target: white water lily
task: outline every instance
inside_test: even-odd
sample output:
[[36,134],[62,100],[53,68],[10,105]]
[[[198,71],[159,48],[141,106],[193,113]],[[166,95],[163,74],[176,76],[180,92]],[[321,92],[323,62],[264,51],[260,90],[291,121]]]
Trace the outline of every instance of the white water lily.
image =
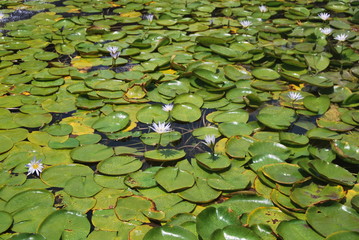
[[268,11],[268,8],[266,6],[263,5],[259,6],[260,13],[261,11],[263,13]]
[[320,30],[323,34],[328,35],[334,30],[328,27],[326,28],[320,28]]
[[0,12],[0,20],[4,18],[5,18],[5,14],[4,14]]
[[112,58],[117,59],[119,57],[120,53],[118,50],[119,48],[115,46],[110,46],[106,48],[109,52]]
[[348,37],[348,35],[346,34],[338,34],[340,35],[336,35],[334,38],[334,39],[342,42],[346,40]]
[[289,91],[288,96],[292,101],[296,101],[300,100],[304,98],[301,94],[300,92],[290,92]]
[[162,106],[162,110],[166,111],[167,112],[173,111],[172,110],[174,105],[172,104],[164,104],[166,105]]
[[242,27],[246,28],[250,26],[251,24],[252,26],[252,22],[248,20],[242,20],[241,22],[240,20],[240,25],[241,23]]
[[320,18],[324,21],[327,21],[325,20],[329,19],[330,15],[331,14],[327,13],[322,12],[324,13],[319,13],[318,16]]
[[157,123],[153,123],[152,126],[150,126],[151,129],[155,131],[155,132],[160,134],[172,131],[171,126],[171,124],[169,123],[166,124],[165,122],[161,123],[162,122],[158,122],[158,125]]
[[41,160],[36,160],[35,156],[32,161],[28,164],[24,165],[29,168],[28,170],[28,174],[26,175],[34,174],[35,172],[38,177],[39,175],[42,171],[44,167],[42,163],[41,164]]
[[150,23],[152,23],[154,16],[153,14],[150,14],[145,17]]
[[204,141],[203,143],[212,148],[215,144],[215,135],[205,135],[204,140]]

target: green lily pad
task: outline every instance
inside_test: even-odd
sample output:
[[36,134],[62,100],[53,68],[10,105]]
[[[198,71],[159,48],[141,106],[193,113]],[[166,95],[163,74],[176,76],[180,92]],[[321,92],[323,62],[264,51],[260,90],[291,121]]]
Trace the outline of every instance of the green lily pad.
[[91,144],[82,146],[76,148],[71,151],[71,158],[76,161],[83,162],[98,162],[108,158],[112,156],[114,152],[112,148],[106,146],[101,144]]
[[1,141],[0,149],[0,153],[3,153],[9,150],[13,147],[13,142],[10,138],[6,136],[1,136],[0,134],[0,143]]
[[13,143],[21,141],[27,138],[28,133],[29,134],[28,130],[21,128],[15,128],[17,129],[1,130],[0,131],[0,136],[4,136],[9,138],[11,139]]
[[199,235],[202,239],[210,239],[211,235],[218,229],[222,229],[227,226],[232,225],[240,225],[240,222],[238,218],[238,215],[229,208],[224,206],[222,207],[217,208],[211,207],[209,207],[202,211],[197,217],[197,219],[196,228]]
[[143,240],[177,240],[181,239],[192,240],[196,240],[197,238],[193,233],[180,226],[160,226],[162,227],[151,228],[153,229],[149,230],[143,238]]
[[155,132],[147,133],[142,134],[140,138],[145,144],[154,146],[158,144],[159,144],[162,146],[167,146],[169,143],[177,141],[180,139],[182,135],[178,132],[176,131],[172,131],[170,132],[162,133],[160,134]]
[[108,116],[101,117],[96,121],[93,123],[92,127],[97,130],[103,132],[116,132],[124,128],[128,125],[129,121],[129,115],[124,112],[120,111],[118,112],[114,112],[107,115]]
[[301,184],[296,185],[292,188],[290,196],[291,200],[300,206],[304,208],[311,206],[315,204],[331,200],[337,201],[345,197],[345,193],[343,187],[339,185],[335,186],[336,185],[324,185],[326,186],[316,184],[313,182],[306,182]]
[[154,122],[165,122],[168,118],[169,114],[162,109],[162,105],[158,104],[152,104],[142,108],[138,111],[136,116],[138,121],[148,124],[150,124]]
[[48,143],[49,147],[53,148],[54,149],[63,149],[74,148],[79,146],[79,141],[77,139],[73,138],[68,138],[67,140],[63,142],[59,142],[51,140]]
[[144,216],[143,212],[146,211],[150,211],[150,209],[154,209],[155,208],[153,202],[146,198],[139,196],[131,196],[127,197],[122,197],[118,199],[116,205],[115,212],[118,218],[123,221],[127,221],[134,220],[144,222],[149,222],[148,218]]
[[304,145],[308,144],[309,140],[305,135],[301,135],[293,133],[285,132],[280,132],[279,136],[281,144],[296,145]]
[[258,208],[253,211],[248,215],[247,224],[249,224],[249,226],[251,226],[255,224],[267,224],[271,227],[274,232],[278,232],[276,230],[278,226],[282,221],[286,221],[291,220],[294,218],[284,213],[279,209],[275,207],[261,207],[263,208]]
[[336,140],[335,140],[331,143],[332,149],[332,150],[338,154],[344,161],[354,164],[359,164],[359,147],[346,141]]
[[[259,112],[259,113],[257,117],[258,120],[265,125],[271,128],[278,130],[284,130],[288,128],[291,124],[293,122],[296,120],[296,115],[294,110],[282,107],[274,106],[269,106],[264,108]],[[277,116],[274,119],[273,116]]]
[[255,233],[250,229],[241,226],[235,225],[230,225],[228,226],[227,226],[222,229],[218,229],[212,234],[210,239],[213,240],[217,240],[236,239],[240,239],[257,240],[261,240],[262,238]]
[[99,172],[109,175],[122,175],[137,171],[138,170],[142,167],[142,162],[137,159],[137,158],[130,156],[114,156],[116,157],[111,157],[104,160],[99,163],[97,167]]
[[6,204],[4,210],[9,213],[12,213],[17,212],[24,209],[29,208],[36,206],[49,207],[53,205],[54,201],[54,196],[49,191],[45,190],[28,190],[19,193],[13,196]]
[[167,192],[172,192],[177,190],[181,190],[187,188],[192,187],[195,181],[192,175],[186,171],[179,169],[176,167],[167,167],[162,169],[161,169],[156,173],[155,178],[158,184],[162,186]]
[[232,166],[228,171],[227,171],[211,174],[207,181],[209,186],[210,186],[215,189],[219,190],[228,191],[241,190],[246,188],[250,182],[250,180],[248,176],[244,174],[240,174],[240,171],[245,169],[240,169]]
[[38,228],[38,232],[46,238],[54,238],[59,239],[62,237],[68,239],[77,239],[86,238],[90,231],[91,226],[86,216],[76,211],[58,210],[48,216],[42,223]]
[[342,137],[341,135],[334,131],[328,130],[330,129],[318,128],[314,128],[310,130],[306,133],[306,134],[308,138],[313,139],[328,140],[332,140],[341,139]]
[[193,122],[197,120],[201,117],[201,110],[195,105],[191,103],[183,103],[181,104],[175,104],[171,113],[171,116],[175,119],[179,121],[186,122]]
[[316,158],[330,162],[332,162],[335,158],[336,160],[336,156],[335,152],[330,149],[324,148],[318,148],[313,146],[309,146],[308,149],[309,153],[315,158]]
[[44,132],[45,131],[50,134],[54,136],[63,136],[68,135],[72,132],[73,128],[71,125],[65,124],[56,124],[49,126],[45,128],[44,127]]
[[286,160],[290,155],[291,154],[290,149],[289,149],[285,146],[279,143],[273,142],[263,142],[259,141],[257,142],[253,142],[249,148],[249,153],[253,156],[261,155],[266,154],[269,152],[274,155],[278,157],[283,160]]
[[9,213],[4,211],[0,211],[0,233],[4,232],[11,226],[13,222],[13,218],[12,217]]
[[279,78],[280,78],[280,74],[276,71],[272,69],[268,68],[256,68],[252,70],[252,75],[256,78],[262,80],[270,81],[275,80]]
[[152,167],[142,171],[138,171],[130,174],[125,177],[124,183],[128,186],[132,188],[149,188],[157,186],[157,184],[154,178],[155,174],[162,168],[160,167]]
[[50,206],[34,206],[32,207],[27,208],[17,211],[14,215],[14,221],[12,229],[12,231],[19,232],[36,232],[36,231],[38,227],[45,218],[56,210],[54,207]]
[[203,98],[200,96],[196,94],[189,93],[186,93],[179,95],[175,98],[174,103],[176,104],[187,103],[191,103],[195,105],[200,108],[203,104]]
[[186,154],[183,150],[167,149],[161,149],[157,150],[153,150],[145,152],[144,155],[147,158],[154,161],[171,161],[178,160],[184,157]]
[[330,181],[343,185],[348,186],[352,186],[356,182],[356,178],[347,170],[335,164],[327,162],[322,160],[316,159],[317,160],[310,161],[309,164],[320,176]]
[[204,153],[196,154],[195,157],[198,163],[205,168],[214,171],[219,171],[229,167],[231,165],[231,161],[228,157],[224,155],[206,152]]
[[324,236],[329,236],[329,235],[339,231],[357,231],[358,227],[359,215],[355,210],[351,208],[336,202],[332,202],[326,203],[320,205],[316,205],[308,208],[306,213],[306,217],[307,221],[313,229],[319,233]]
[[268,199],[264,197],[257,195],[253,193],[245,192],[237,194],[226,201],[221,203],[217,205],[214,205],[215,207],[226,206],[228,207],[234,211],[239,215],[243,214],[244,213],[249,213],[258,208],[267,207],[272,207],[273,203]]
[[201,178],[197,178],[195,184],[190,188],[185,190],[178,193],[180,197],[191,202],[201,203],[205,203],[213,201],[221,195],[221,192],[215,190],[209,186],[206,180]]
[[213,119],[211,119],[215,122],[232,122],[245,123],[247,122],[249,118],[249,114],[245,110],[239,109],[241,110],[232,111],[228,111],[215,115]]
[[264,175],[272,180],[281,184],[292,184],[299,181],[303,180],[305,178],[305,174],[303,173],[298,165],[286,163],[273,163],[275,164],[270,164],[264,165],[261,169]]
[[45,239],[41,234],[31,233],[21,233],[16,235],[15,235],[11,237],[11,240],[22,240],[26,239],[41,240],[45,240]]
[[229,139],[226,143],[226,152],[229,156],[237,158],[243,158],[247,155],[249,146],[256,140],[252,138],[245,136],[234,136],[230,138]]
[[97,193],[103,188],[95,182],[92,175],[87,175],[85,176],[77,176],[70,179],[65,183],[64,190],[66,193],[74,197],[84,198],[93,196]]
[[31,128],[35,128],[40,127],[50,122],[51,122],[52,118],[51,114],[30,114],[18,113],[14,115],[14,121],[21,126]]
[[311,111],[316,112],[319,114],[324,114],[328,109],[330,105],[330,99],[326,96],[321,96],[318,98],[317,98],[313,96],[308,96],[303,99],[304,106]]
[[250,135],[252,132],[252,130],[249,125],[244,123],[238,122],[222,122],[224,123],[220,123],[218,127],[219,131],[225,136],[229,138],[233,136]]
[[343,239],[350,240],[354,240],[359,238],[359,233],[354,231],[339,231],[341,232],[336,232],[332,234],[331,234],[325,239],[330,240],[339,240]]
[[329,66],[330,62],[329,58],[325,57],[324,55],[318,54],[319,55],[315,54],[317,55],[304,55],[306,61],[309,66],[310,67],[314,69],[319,72],[324,70]]
[[258,171],[260,168],[269,164],[279,163],[283,163],[285,161],[283,160],[277,156],[272,154],[259,154],[261,155],[256,155],[251,159],[251,163],[249,164],[250,168],[254,171]]
[[301,76],[300,80],[304,82],[314,86],[326,88],[334,86],[333,85],[333,81],[331,79],[325,78],[327,77],[317,75],[317,76],[316,76],[305,75]]
[[69,164],[65,165],[57,165],[44,169],[44,170],[41,175],[41,180],[45,183],[50,186],[57,187],[64,187],[67,181],[74,177],[79,176],[83,176],[92,175],[93,171],[87,166],[76,164]]
[[218,87],[223,85],[227,80],[219,75],[211,71],[204,69],[195,69],[193,72],[195,76],[204,82],[214,87]]
[[277,230],[279,235],[285,240],[293,239],[294,240],[308,239],[309,240],[317,240],[324,239],[324,238],[312,229],[310,227],[307,223],[306,221],[295,219],[297,220],[284,221],[279,224]]

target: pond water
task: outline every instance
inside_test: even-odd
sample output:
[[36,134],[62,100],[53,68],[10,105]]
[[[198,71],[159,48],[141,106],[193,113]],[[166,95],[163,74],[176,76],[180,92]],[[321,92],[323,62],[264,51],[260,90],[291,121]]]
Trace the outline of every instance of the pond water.
[[259,1],[89,0],[0,0],[0,233],[0,239],[129,239],[133,240],[182,239],[292,239],[357,239],[359,216],[358,172],[359,156],[359,101],[358,86],[359,68],[358,1]]

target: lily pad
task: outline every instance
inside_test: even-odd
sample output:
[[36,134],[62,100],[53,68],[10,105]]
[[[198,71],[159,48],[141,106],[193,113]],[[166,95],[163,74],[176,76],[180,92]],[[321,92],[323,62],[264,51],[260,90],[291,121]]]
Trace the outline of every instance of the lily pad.
[[95,182],[93,178],[93,175],[87,175],[85,176],[77,176],[70,179],[65,183],[64,190],[66,193],[74,197],[84,198],[93,196],[97,193],[103,188]]
[[221,195],[221,192],[215,190],[209,186],[206,180],[201,178],[197,178],[195,184],[190,188],[185,190],[178,193],[180,197],[191,202],[201,203],[205,203],[210,202],[214,200]]
[[195,157],[199,164],[200,165],[207,169],[214,171],[219,171],[229,167],[231,165],[231,161],[229,158],[224,155],[206,152],[204,153],[196,154]]
[[256,68],[252,70],[252,75],[256,78],[262,80],[270,81],[275,80],[279,78],[280,78],[280,74],[276,71],[272,69],[268,68]]
[[209,207],[204,210],[197,216],[197,220],[196,227],[198,233],[202,238],[203,239],[210,239],[211,235],[218,229],[222,229],[227,226],[232,225],[240,225],[239,218],[238,220],[238,215],[229,208],[227,207],[221,207],[217,208],[211,207]]
[[99,163],[97,167],[99,172],[109,175],[122,175],[137,171],[137,170],[141,168],[142,164],[143,163],[136,158],[131,156],[114,156],[116,157],[111,157],[106,159]]
[[[284,130],[288,128],[296,119],[296,115],[294,111],[294,110],[282,107],[273,106],[270,106],[263,108],[259,113],[257,117],[258,120],[265,125],[271,128],[278,130]],[[274,119],[273,116],[277,116]]]
[[193,122],[197,120],[201,117],[201,110],[195,105],[191,103],[183,103],[181,104],[176,104],[173,108],[172,113],[171,111],[171,116],[175,119],[179,121],[186,122]]
[[329,235],[339,231],[357,231],[358,227],[359,215],[355,210],[351,208],[336,202],[331,202],[309,207],[306,214],[307,221],[314,230],[324,236],[329,236]]
[[71,158],[75,160],[75,161],[84,162],[98,162],[108,158],[112,156],[114,152],[113,149],[101,144],[91,144],[82,146],[76,148],[71,151]]
[[4,232],[11,226],[13,222],[13,218],[12,217],[9,213],[4,211],[0,211],[0,233]]
[[153,150],[145,152],[144,155],[147,158],[154,161],[171,161],[178,160],[184,157],[186,154],[183,150],[167,149],[161,149],[157,150]]
[[324,238],[312,229],[310,227],[305,221],[295,219],[297,220],[284,221],[279,224],[277,230],[279,235],[285,240],[293,239],[294,240],[308,239],[309,240],[317,240],[324,239]]
[[336,185],[324,185],[326,186],[316,184],[313,182],[306,182],[301,184],[296,185],[292,188],[290,196],[291,200],[300,206],[304,208],[311,206],[315,204],[320,203],[331,200],[335,200],[337,201],[343,198],[345,194],[343,187],[339,185],[335,186]]
[[305,174],[303,173],[298,165],[286,163],[276,163],[272,164],[264,165],[261,169],[264,175],[272,180],[281,184],[292,184],[299,181],[303,180],[305,178]]
[[180,169],[175,167],[169,167],[161,169],[156,173],[155,178],[158,184],[162,186],[167,192],[170,192],[187,188],[192,187],[195,181],[192,175],[186,171]]
[[119,112],[114,112],[107,115],[108,116],[101,117],[96,121],[93,123],[92,127],[97,130],[103,132],[116,132],[124,128],[128,125],[129,121],[129,115],[126,113],[121,111]]
[[354,164],[359,164],[359,147],[346,141],[335,140],[331,143],[332,149],[345,161]]
[[42,223],[38,228],[38,232],[46,238],[54,238],[59,239],[62,237],[68,239],[73,239],[73,240],[77,239],[86,238],[90,231],[91,226],[86,216],[76,211],[58,210],[48,216]]
[[193,233],[180,226],[160,226],[162,227],[157,227],[152,229],[146,233],[146,234],[143,238],[143,240],[177,240],[181,239],[192,240],[196,240],[197,238]]
[[347,170],[335,164],[327,162],[322,160],[316,159],[317,160],[310,161],[309,164],[320,176],[330,181],[347,186],[352,186],[356,182],[356,178]]

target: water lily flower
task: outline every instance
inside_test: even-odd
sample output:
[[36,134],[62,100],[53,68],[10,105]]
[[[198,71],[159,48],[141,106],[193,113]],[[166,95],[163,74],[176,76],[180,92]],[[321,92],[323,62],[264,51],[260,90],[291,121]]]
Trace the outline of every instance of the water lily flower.
[[326,28],[322,29],[324,28],[320,28],[320,30],[323,34],[328,35],[334,30],[328,27]]
[[329,19],[330,15],[331,14],[327,13],[322,12],[324,13],[319,13],[318,16],[320,18],[324,21],[327,21],[325,20]]
[[166,111],[167,112],[173,111],[172,110],[174,105],[172,104],[164,104],[166,105],[162,106],[162,110]]
[[344,42],[348,37],[348,35],[346,34],[340,34],[336,36],[335,35],[334,39],[339,41]]
[[292,92],[294,91],[288,93],[288,97],[293,101],[297,101],[302,99],[304,98],[301,94],[300,92]]
[[263,13],[268,11],[268,8],[266,6],[263,5],[259,6],[260,13],[261,11]]
[[41,164],[41,160],[36,160],[36,157],[34,157],[32,161],[28,164],[24,165],[29,168],[28,170],[28,174],[26,175],[34,174],[35,172],[38,177],[39,175],[42,171],[44,167],[42,163]]
[[203,143],[212,148],[214,146],[215,142],[215,135],[205,135],[204,141]]
[[0,20],[4,18],[5,18],[5,14],[4,14],[0,12]]
[[158,122],[158,125],[157,123],[153,123],[152,126],[150,126],[151,129],[155,131],[155,132],[160,134],[172,131],[171,126],[171,124],[169,123],[166,124],[165,122],[161,123],[162,122]]
[[152,23],[154,15],[152,14],[150,14],[146,16],[146,19],[151,23]]
[[251,24],[252,26],[252,22],[248,20],[243,20],[239,22],[241,23],[239,24],[241,24],[243,28],[246,28],[250,26]]
[[115,46],[110,46],[106,48],[109,52],[112,58],[117,59],[119,57],[120,53],[118,50],[119,48]]

